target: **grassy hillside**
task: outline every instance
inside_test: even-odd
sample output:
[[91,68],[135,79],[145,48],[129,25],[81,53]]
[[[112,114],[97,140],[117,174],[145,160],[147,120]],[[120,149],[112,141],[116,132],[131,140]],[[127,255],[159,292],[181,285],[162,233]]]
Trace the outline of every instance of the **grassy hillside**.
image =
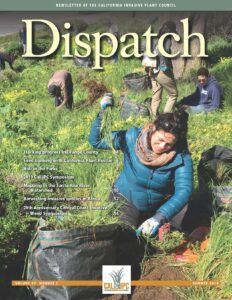
[[[25,253],[30,237],[33,232],[37,217],[27,214],[25,207],[31,205],[24,197],[48,197],[49,193],[37,193],[25,188],[24,183],[36,183],[39,179],[27,178],[28,174],[32,176],[55,175],[73,175],[75,183],[87,186],[84,188],[55,188],[55,197],[91,197],[98,200],[87,202],[95,206],[106,206],[109,191],[122,166],[122,157],[121,153],[109,151],[99,151],[89,154],[92,148],[87,142],[91,124],[99,110],[99,101],[83,108],[77,107],[89,102],[89,92],[86,87],[93,80],[100,84],[105,85],[106,89],[113,92],[116,105],[112,112],[112,128],[116,130],[129,128],[133,126],[141,126],[150,120],[144,117],[131,117],[126,120],[121,120],[119,100],[121,95],[126,95],[133,100],[141,103],[151,95],[151,90],[136,93],[126,90],[122,79],[126,74],[138,71],[141,67],[140,61],[135,59],[124,59],[120,58],[118,63],[114,64],[109,61],[105,62],[104,71],[98,71],[76,67],[71,59],[62,59],[58,53],[51,59],[32,60],[19,58],[15,61],[15,66],[18,72],[13,72],[8,68],[0,73],[0,137],[1,141],[0,160],[1,165],[0,184],[1,199],[0,204],[0,260],[1,270],[8,270],[10,265],[15,264]],[[197,189],[197,181],[196,170],[202,152],[215,145],[231,147],[232,143],[232,57],[224,58],[222,50],[213,37],[210,51],[220,56],[210,64],[210,72],[217,77],[225,89],[225,106],[223,111],[206,114],[191,115],[189,121],[189,146],[194,161],[195,185]],[[52,73],[59,69],[65,69],[72,74],[74,86],[74,96],[75,108],[72,112],[65,109],[58,111],[54,109],[53,99],[47,93],[47,83]],[[51,158],[51,155],[27,155],[27,151],[51,151],[68,150],[77,154],[66,154],[65,158],[76,159],[96,159],[113,160],[109,163],[54,163],[49,165],[50,169],[45,171],[46,163],[39,163],[35,164],[25,163],[24,159]],[[105,222],[115,222],[114,217],[105,220],[106,216],[99,211],[90,210],[79,212],[80,224],[85,220],[88,225]],[[223,280],[227,281],[232,271],[231,262],[222,266],[227,270],[221,274],[221,269],[216,270],[212,278],[211,272],[202,274],[203,279],[220,278],[223,273]],[[178,80],[179,99],[193,91],[196,85],[193,80],[184,81]],[[52,204],[47,200],[34,201],[34,205],[45,207]],[[225,293],[221,291],[222,299],[229,299],[229,294],[231,287],[226,286]],[[223,220],[223,226],[231,228],[231,213],[229,211],[227,221]],[[232,252],[232,238],[223,247]],[[215,299],[210,293],[201,298],[184,298],[187,299]],[[4,48],[10,47],[11,39],[4,38]],[[48,179],[43,179],[43,183],[50,184],[55,182]],[[193,276],[198,278],[198,269],[193,269]],[[220,252],[219,261],[224,261],[223,253]],[[58,183],[69,184],[68,180],[63,180]],[[224,41],[222,45],[228,48],[228,42]],[[219,250],[212,249],[211,256]],[[59,159],[59,153],[52,156]],[[59,202],[58,207],[65,203]],[[113,213],[110,207],[108,213]]]

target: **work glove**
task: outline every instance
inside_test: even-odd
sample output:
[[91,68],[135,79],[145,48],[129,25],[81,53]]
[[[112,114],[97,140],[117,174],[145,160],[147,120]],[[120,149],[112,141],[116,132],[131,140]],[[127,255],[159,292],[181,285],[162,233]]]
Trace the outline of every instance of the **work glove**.
[[101,109],[104,110],[108,107],[112,107],[114,105],[113,96],[111,92],[106,92],[108,93],[105,93],[100,103]]
[[154,236],[157,232],[161,224],[159,222],[156,218],[155,216],[152,217],[143,222],[137,230],[136,233],[137,236],[140,236],[141,234],[150,236],[150,237]]

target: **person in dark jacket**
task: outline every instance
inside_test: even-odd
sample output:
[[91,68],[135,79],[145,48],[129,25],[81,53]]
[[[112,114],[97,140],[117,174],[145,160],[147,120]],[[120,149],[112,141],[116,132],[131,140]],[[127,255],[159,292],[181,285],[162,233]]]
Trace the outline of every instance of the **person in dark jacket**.
[[13,70],[14,70],[13,65],[14,60],[16,59],[16,55],[13,53],[0,52],[0,70],[4,70],[6,66],[5,65],[6,61],[8,63],[10,68]]
[[198,83],[195,92],[179,101],[176,105],[179,108],[185,109],[187,112],[192,113],[208,112],[213,111],[220,108],[223,97],[223,90],[222,88],[214,76],[210,75],[208,69],[203,67],[198,70],[197,75]]
[[[138,232],[147,235],[154,235],[161,225],[171,220],[184,209],[184,212],[193,188],[193,177],[192,160],[188,150],[186,137],[187,131],[187,124],[188,114],[185,112],[176,112],[174,113],[165,113],[158,116],[154,123],[147,124],[141,128],[131,128],[127,130],[112,131],[112,142],[114,149],[123,151],[124,157],[124,164],[123,169],[113,186],[113,189],[110,195],[110,200],[115,199],[119,199],[123,204],[122,214],[121,218],[124,222],[137,228],[138,226]],[[89,141],[92,146],[98,149],[111,150],[110,146],[102,139],[100,130],[105,107],[113,105],[111,96],[109,94],[102,98],[101,105],[102,110],[98,115],[92,125]],[[144,217],[145,221],[141,223],[140,222]]]
[[19,41],[22,46],[23,50],[23,55],[26,51],[26,26],[27,25],[23,24],[19,31]]
[[65,70],[59,70],[55,72],[54,73],[49,81],[48,86],[48,91],[51,96],[55,97],[55,107],[58,109],[62,109],[65,105],[67,109],[72,109],[73,107],[73,84],[71,74]]
[[[113,34],[116,38],[118,41],[119,44],[120,42],[120,35],[117,23],[113,22],[110,22],[109,31],[109,33]],[[111,61],[114,63],[117,63],[119,58],[118,57],[118,51],[116,51],[116,53],[111,57]],[[112,42],[110,38],[108,41],[111,46],[112,46]]]

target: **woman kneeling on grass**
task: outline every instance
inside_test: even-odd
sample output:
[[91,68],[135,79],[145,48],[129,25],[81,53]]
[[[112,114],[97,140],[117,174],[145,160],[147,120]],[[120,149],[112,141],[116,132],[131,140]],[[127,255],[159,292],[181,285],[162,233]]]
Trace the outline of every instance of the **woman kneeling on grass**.
[[[110,200],[118,200],[123,202],[121,220],[128,224],[138,228],[137,233],[153,236],[157,233],[159,227],[163,224],[169,221],[175,228],[175,219],[178,215],[178,224],[182,220],[193,188],[193,175],[192,160],[188,150],[186,135],[187,135],[187,127],[188,115],[184,112],[176,112],[172,113],[165,113],[158,116],[154,123],[148,124],[141,128],[131,128],[127,130],[112,131],[112,140],[113,148],[122,151],[124,155],[124,165],[121,173],[114,184],[110,196]],[[111,150],[110,146],[101,138],[100,128],[104,111],[107,106],[113,106],[113,98],[109,95],[102,99],[101,104],[102,109],[95,120],[92,125],[89,141],[92,146],[98,149]]]

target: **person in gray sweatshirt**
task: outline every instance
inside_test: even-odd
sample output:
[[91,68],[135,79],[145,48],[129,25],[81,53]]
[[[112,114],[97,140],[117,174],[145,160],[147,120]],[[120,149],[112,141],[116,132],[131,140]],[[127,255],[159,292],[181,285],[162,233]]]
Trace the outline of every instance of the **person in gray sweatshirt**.
[[177,102],[176,107],[180,109],[183,109],[190,113],[210,112],[215,110],[221,107],[221,102],[223,98],[223,89],[214,76],[210,75],[208,69],[203,67],[198,70],[197,75],[198,84],[194,93],[184,98]]

